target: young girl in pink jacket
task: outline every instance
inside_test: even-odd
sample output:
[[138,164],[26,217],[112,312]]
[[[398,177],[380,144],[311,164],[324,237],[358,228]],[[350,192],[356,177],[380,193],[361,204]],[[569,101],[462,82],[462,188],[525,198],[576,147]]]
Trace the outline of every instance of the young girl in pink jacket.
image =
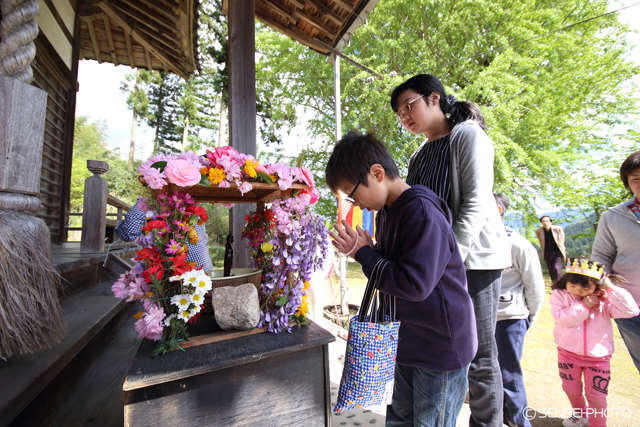
[[[627,290],[616,286],[626,281],[621,276],[605,274],[602,266],[594,262],[586,260],[568,259],[565,274],[552,286],[553,290],[550,299],[552,314],[555,321],[554,339],[558,349],[558,366],[563,387],[573,408],[573,415],[563,421],[563,427],[584,427],[587,423],[591,427],[606,426],[606,399],[610,377],[610,359],[614,350],[613,333],[611,318],[627,318],[637,316],[639,312],[638,306]],[[583,375],[585,384],[583,396],[582,379]],[[589,410],[585,403],[585,396],[588,402]]]

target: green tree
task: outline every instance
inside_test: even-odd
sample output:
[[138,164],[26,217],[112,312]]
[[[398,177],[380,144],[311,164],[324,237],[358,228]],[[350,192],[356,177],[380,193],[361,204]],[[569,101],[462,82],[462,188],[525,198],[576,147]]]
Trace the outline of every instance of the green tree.
[[[389,102],[391,89],[412,75],[423,72],[434,74],[441,79],[447,90],[458,98],[475,102],[482,109],[495,145],[496,190],[508,194],[513,201],[514,212],[524,213],[530,230],[536,224],[534,196],[551,197],[564,174],[587,157],[600,158],[613,150],[625,137],[622,133],[626,127],[634,128],[633,117],[639,111],[632,78],[640,71],[630,60],[625,36],[629,29],[613,14],[606,14],[610,2],[604,0],[528,1],[484,0],[465,2],[450,0],[381,0],[369,16],[366,24],[359,27],[344,52],[383,76],[380,80],[342,60],[342,121],[344,131],[353,128],[377,133],[385,142],[404,173],[410,155],[423,140],[404,131],[393,118]],[[334,143],[335,133],[332,67],[324,57],[270,29],[262,29],[257,35],[259,91],[272,102],[274,111],[294,113],[301,107],[311,116],[307,127],[321,144],[305,151],[317,178],[322,177],[324,165]],[[318,208],[326,216],[335,216],[335,204],[330,200]]]

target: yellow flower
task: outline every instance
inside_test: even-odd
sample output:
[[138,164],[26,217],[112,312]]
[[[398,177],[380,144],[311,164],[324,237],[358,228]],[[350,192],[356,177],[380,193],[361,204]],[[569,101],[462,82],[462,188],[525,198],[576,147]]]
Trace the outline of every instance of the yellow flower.
[[256,161],[249,160],[251,159],[246,159],[245,162],[243,169],[250,177],[255,178],[257,177],[257,172],[256,174],[255,168],[259,163],[256,159]]
[[277,178],[276,178],[275,174],[271,174],[269,175],[272,180],[274,183],[277,182]]
[[303,298],[303,300],[296,313],[296,315],[305,316],[306,318],[306,314],[309,310],[309,303],[305,295]]
[[264,253],[268,253],[272,251],[274,246],[271,244],[267,242],[263,242],[260,247],[261,249]]
[[310,284],[307,280],[303,280],[304,287],[304,291],[305,290],[309,289],[310,285]]
[[211,184],[218,185],[223,179],[227,178],[226,177],[223,170],[219,168],[211,168],[209,171],[208,178]]
[[203,167],[200,169],[200,173],[203,175],[207,176],[208,174],[208,169],[207,167]]
[[134,318],[138,320],[142,317],[142,316],[144,312],[142,311],[139,312],[134,315]]
[[188,234],[190,243],[193,244],[197,244],[199,240],[197,232],[196,232],[194,227],[192,226],[193,227],[189,228]]

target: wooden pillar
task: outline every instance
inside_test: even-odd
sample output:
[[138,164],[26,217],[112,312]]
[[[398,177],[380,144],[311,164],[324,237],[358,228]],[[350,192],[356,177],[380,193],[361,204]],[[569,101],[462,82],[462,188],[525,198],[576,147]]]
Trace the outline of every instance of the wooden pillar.
[[[228,46],[229,66],[229,124],[230,145],[242,153],[256,156],[256,103],[255,70],[255,5],[254,0],[229,0],[228,18],[229,40]],[[230,213],[230,232],[234,237],[234,258],[233,267],[243,268],[252,266],[250,252],[240,238],[246,215],[257,208],[252,204],[236,204]]]
[[94,175],[85,180],[82,224],[81,253],[99,253],[105,251],[106,217],[106,210],[108,195],[108,184],[100,175],[106,173],[109,169],[109,164],[103,161],[87,160],[87,167]]

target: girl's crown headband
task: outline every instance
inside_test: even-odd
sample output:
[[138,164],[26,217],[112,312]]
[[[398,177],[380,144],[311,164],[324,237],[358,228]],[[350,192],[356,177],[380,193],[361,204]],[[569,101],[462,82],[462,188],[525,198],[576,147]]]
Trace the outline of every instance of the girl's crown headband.
[[590,268],[588,265],[588,261],[584,259],[581,265],[576,257],[573,259],[567,259],[567,263],[565,271],[567,273],[572,273],[584,275],[593,278],[597,280],[601,280],[604,274],[604,266],[598,267],[597,263],[593,262]]

